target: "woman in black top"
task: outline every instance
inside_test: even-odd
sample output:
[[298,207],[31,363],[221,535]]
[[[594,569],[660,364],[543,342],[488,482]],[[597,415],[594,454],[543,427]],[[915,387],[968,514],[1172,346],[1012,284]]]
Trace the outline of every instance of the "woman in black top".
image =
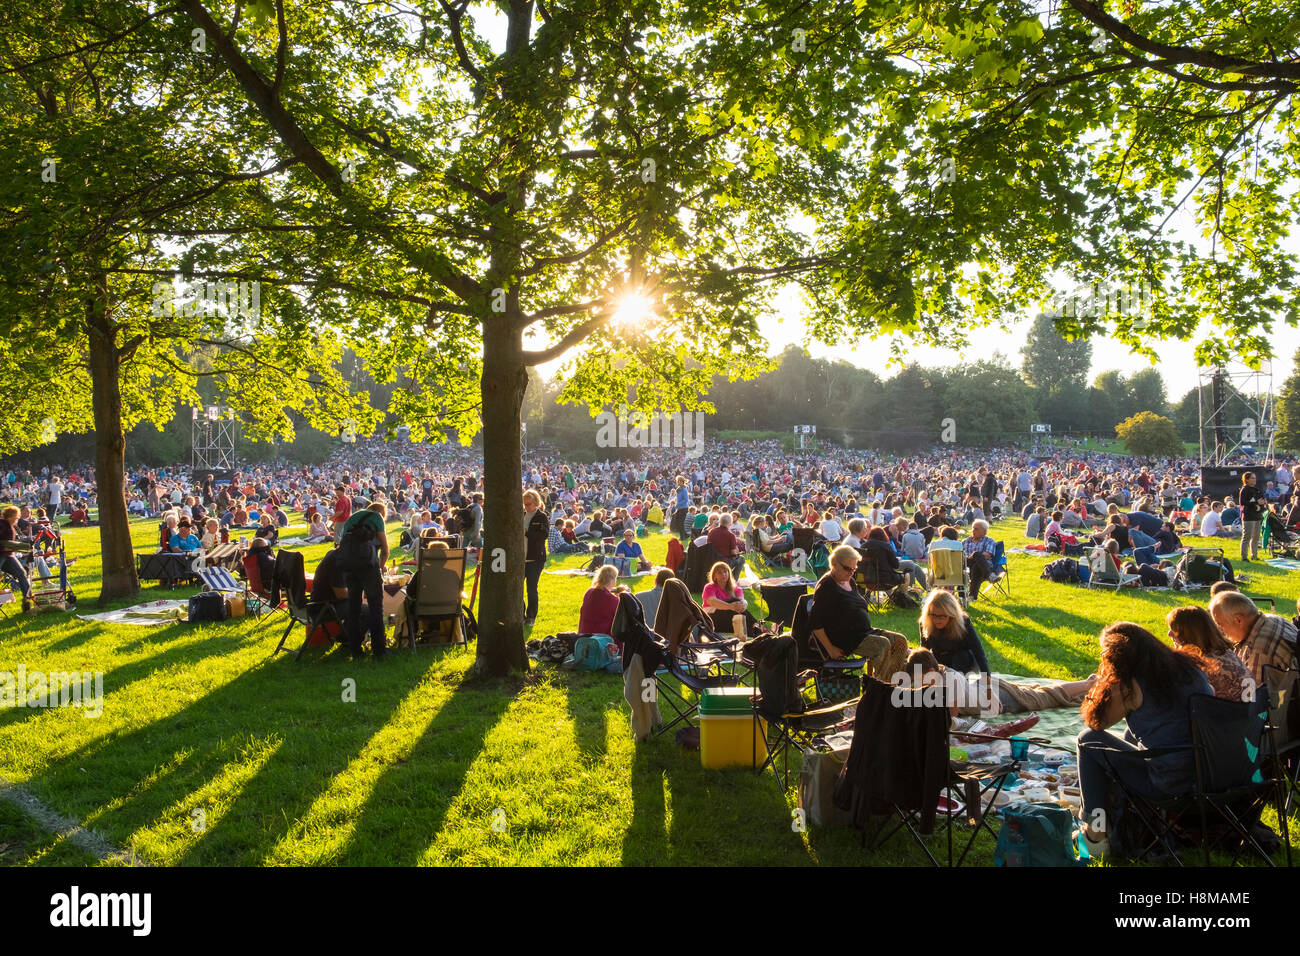
[[1262,520],[1262,494],[1257,486],[1258,482],[1255,472],[1247,470],[1242,475],[1242,486],[1239,497],[1242,527],[1241,546],[1241,561],[1248,561],[1247,554],[1249,548],[1249,560],[1253,561],[1258,560],[1258,550],[1260,539]]
[[525,626],[534,626],[538,608],[538,586],[547,555],[547,542],[550,524],[547,514],[541,510],[541,499],[538,493],[530,489],[522,494],[525,513],[526,558],[525,563],[526,593]]
[[965,673],[976,672],[990,673],[984,650],[972,624],[952,592],[934,588],[924,602],[919,620],[921,646],[931,651],[940,664],[949,669]]

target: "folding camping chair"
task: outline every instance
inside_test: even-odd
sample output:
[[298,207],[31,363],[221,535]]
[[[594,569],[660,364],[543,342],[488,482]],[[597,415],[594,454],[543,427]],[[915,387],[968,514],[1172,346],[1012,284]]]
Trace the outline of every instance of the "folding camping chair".
[[[817,738],[833,732],[851,718],[850,710],[858,704],[858,697],[834,702],[821,693],[816,672],[798,670],[798,646],[793,636],[787,635],[769,640],[756,666],[757,683],[760,693],[753,698],[753,710],[759,733],[755,735],[754,765],[760,775],[770,767],[783,792],[788,791],[791,774],[789,756],[792,748],[798,748],[801,753],[813,749]],[[757,758],[757,740],[761,734],[765,744],[766,759],[760,764]]]
[[244,556],[242,561],[246,582],[246,594],[251,597],[257,608],[256,615],[259,622],[264,615],[272,615],[285,610],[281,602],[272,602],[270,582],[263,582],[256,554],[250,553]]
[[448,549],[456,549],[461,547],[461,538],[459,534],[451,535],[438,535],[435,529],[429,529],[422,532],[420,536],[420,542],[421,550],[428,547],[432,542],[441,542],[447,545]]
[[761,577],[773,573],[777,567],[776,559],[770,557],[762,550],[760,536],[755,532],[746,532],[746,550],[742,556],[757,576]]
[[875,557],[879,552],[858,549],[860,560],[853,577],[853,584],[865,595],[869,610],[883,613],[889,606],[888,594],[895,587],[904,583],[906,579],[902,573],[890,567],[882,555]]
[[1293,558],[1300,558],[1300,535],[1296,535],[1287,528],[1285,522],[1270,510],[1265,516],[1265,531],[1268,535],[1266,543],[1270,557],[1276,557],[1280,555]]
[[[423,637],[429,646],[444,645],[459,645],[467,649],[473,616],[465,602],[464,583],[466,550],[462,548],[435,549],[425,547],[420,550],[416,574],[407,585],[407,630],[412,652]],[[446,640],[432,640],[445,635]]]
[[1300,672],[1293,668],[1284,672],[1266,664],[1264,670],[1267,686],[1271,689],[1270,698],[1277,701],[1269,713],[1270,735],[1266,738],[1267,746],[1264,758],[1264,764],[1269,776],[1276,781],[1282,790],[1280,819],[1291,814],[1300,797]]
[[299,661],[308,646],[329,646],[342,634],[344,622],[333,601],[309,601],[303,556],[299,553],[283,550],[277,555],[270,602],[274,606],[278,606],[283,593],[285,610],[290,620],[273,654],[282,650],[295,625],[302,624],[305,629],[305,637],[294,658]]
[[137,574],[140,581],[155,580],[173,589],[178,582],[193,581],[195,577],[192,567],[193,554],[165,552],[142,554],[137,556]]
[[[1134,820],[1126,853],[1136,860],[1145,860],[1162,848],[1180,867],[1179,845],[1201,843],[1206,867],[1211,864],[1211,848],[1230,849],[1233,863],[1245,848],[1272,867],[1272,860],[1250,831],[1271,798],[1280,796],[1276,781],[1265,779],[1260,761],[1268,749],[1269,713],[1267,688],[1258,688],[1255,701],[1230,701],[1203,694],[1192,695],[1187,703],[1192,737],[1191,747],[1169,747],[1119,751],[1094,742],[1081,745],[1099,756],[1110,780],[1121,792]],[[1194,788],[1187,794],[1164,798],[1147,798],[1126,786],[1115,765],[1115,760],[1146,760],[1191,750],[1195,770]],[[1290,848],[1285,819],[1279,814],[1289,860]],[[1210,828],[1210,810],[1217,814],[1216,827]]]
[[35,578],[29,594],[33,610],[70,610],[75,608],[76,598],[68,583],[67,564],[64,542],[61,536],[56,536],[59,567],[59,582],[57,587],[50,587],[47,580],[41,587],[35,587]]
[[830,658],[822,644],[811,631],[810,618],[814,602],[814,593],[801,596],[796,605],[791,624],[791,635],[794,639],[800,669],[810,668],[818,672],[818,695],[832,701],[838,701],[855,698],[860,695],[862,679],[867,665],[865,658],[855,655],[849,655],[836,659]]
[[1122,587],[1140,582],[1140,576],[1122,572],[1116,568],[1107,551],[1103,548],[1091,548],[1088,553],[1089,578],[1087,587],[1113,587],[1116,592]]
[[748,672],[741,669],[746,666],[740,655],[740,642],[734,638],[726,640],[683,641],[667,653],[667,675],[660,669],[655,674],[659,701],[667,703],[674,713],[673,719],[659,727],[656,733],[663,734],[679,723],[691,723],[698,715],[699,701],[705,690],[740,686]]
[[931,549],[929,553],[930,583],[931,588],[945,588],[953,591],[964,607],[969,607],[970,576],[963,551],[956,549]]
[[713,565],[723,559],[711,545],[707,544],[698,547],[693,541],[687,550],[684,570],[680,577],[684,580],[689,591],[696,593],[701,592],[709,580],[709,572]]
[[1184,555],[1179,564],[1179,572],[1187,584],[1209,585],[1228,578],[1228,570],[1225,562],[1223,549],[1218,547],[1193,547],[1185,550]]
[[1006,554],[1004,542],[995,540],[995,553],[990,563],[991,567],[991,572],[985,583],[989,585],[988,591],[983,591],[980,593],[989,594],[996,592],[1009,599],[1010,595],[1010,580],[1008,559]]
[[[941,865],[922,837],[933,832],[935,820],[942,816],[947,848],[947,866],[961,866],[982,831],[997,839],[982,808],[993,805],[1011,775],[1020,768],[1016,759],[992,765],[976,765],[950,759],[948,702],[946,692],[935,695],[931,686],[905,690],[900,706],[893,686],[868,676],[855,718],[853,742],[842,780],[856,826],[861,826],[863,849],[876,850],[904,828],[935,867]],[[954,865],[953,831],[958,819],[953,798],[948,796],[948,810],[939,808],[939,799],[959,789],[966,796],[966,819],[972,830]],[[879,809],[898,820],[890,828],[884,819],[872,825],[871,818]],[[986,735],[969,735],[985,740],[995,739]]]

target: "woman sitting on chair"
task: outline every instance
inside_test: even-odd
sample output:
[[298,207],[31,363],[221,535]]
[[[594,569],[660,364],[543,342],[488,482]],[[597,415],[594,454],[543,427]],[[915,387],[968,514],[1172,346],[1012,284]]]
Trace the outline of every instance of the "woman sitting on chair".
[[579,618],[578,633],[585,634],[611,635],[614,621],[619,605],[619,592],[628,591],[625,587],[615,588],[617,580],[617,569],[612,565],[604,565],[599,569],[591,586],[584,595]]
[[1168,635],[1177,651],[1188,656],[1201,668],[1214,690],[1216,696],[1225,700],[1240,701],[1249,685],[1250,673],[1237,655],[1233,647],[1222,634],[1208,610],[1198,604],[1176,607],[1167,615]]
[[701,603],[713,622],[716,630],[723,633],[732,632],[739,638],[758,630],[757,621],[749,614],[743,589],[735,582],[729,565],[724,562],[716,562],[710,572],[710,583],[703,588]]
[[[1193,789],[1195,779],[1188,702],[1193,694],[1211,695],[1214,691],[1201,669],[1188,655],[1179,654],[1136,623],[1120,622],[1108,626],[1101,632],[1101,662],[1097,681],[1083,702],[1082,715],[1089,728],[1077,737],[1082,808],[1080,817],[1093,854],[1105,855],[1109,849],[1107,832],[1120,807],[1120,796],[1112,787],[1111,774],[1123,783],[1123,787],[1151,800],[1182,795]],[[1107,728],[1125,718],[1129,726],[1124,738],[1108,732]],[[1177,751],[1148,759],[1142,755],[1143,749],[1181,748]]]

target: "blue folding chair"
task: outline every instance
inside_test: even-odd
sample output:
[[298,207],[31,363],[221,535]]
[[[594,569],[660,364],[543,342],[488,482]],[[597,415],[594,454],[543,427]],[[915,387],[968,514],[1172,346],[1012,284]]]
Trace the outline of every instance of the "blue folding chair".
[[991,564],[991,572],[986,581],[992,591],[1000,592],[1005,597],[1010,598],[1009,585],[1009,565],[1003,541],[995,541],[995,551]]

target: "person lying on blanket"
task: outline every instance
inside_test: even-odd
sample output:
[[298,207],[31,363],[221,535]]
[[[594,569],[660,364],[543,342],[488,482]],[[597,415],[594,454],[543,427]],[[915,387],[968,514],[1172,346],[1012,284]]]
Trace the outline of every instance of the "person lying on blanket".
[[[1053,685],[1031,685],[1002,680],[992,676],[986,671],[977,673],[979,678],[974,681],[967,680],[960,700],[956,700],[949,709],[953,716],[964,715],[996,716],[1002,714],[1015,714],[1048,709],[1079,706],[1099,677],[1094,673],[1085,679]],[[953,679],[931,650],[923,646],[912,651],[907,658],[905,675],[914,678],[918,668],[922,684],[937,679],[947,684]]]

